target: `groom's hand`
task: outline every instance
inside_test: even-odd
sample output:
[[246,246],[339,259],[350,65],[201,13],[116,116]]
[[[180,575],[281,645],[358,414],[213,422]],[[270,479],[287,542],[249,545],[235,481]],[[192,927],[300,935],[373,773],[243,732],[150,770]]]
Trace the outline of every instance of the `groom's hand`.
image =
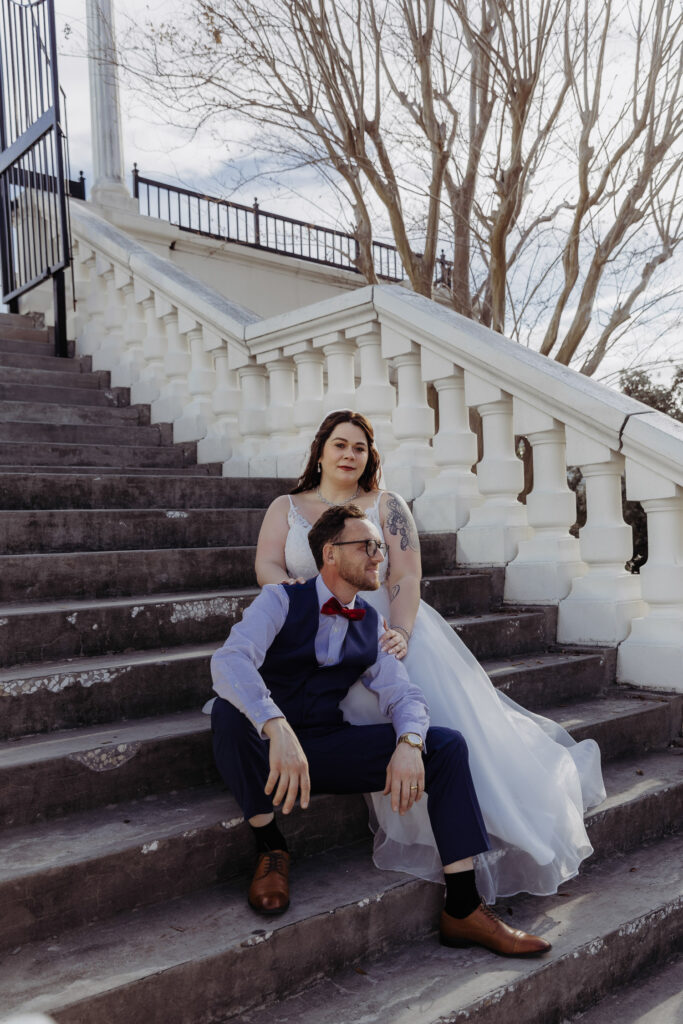
[[296,735],[285,718],[272,718],[263,725],[263,733],[270,739],[269,749],[269,762],[270,770],[264,792],[269,795],[275,790],[272,803],[277,807],[284,798],[283,813],[288,814],[293,808],[298,794],[300,794],[300,804],[303,809],[308,807],[310,795],[310,782],[307,759]]
[[406,813],[416,800],[420,800],[424,790],[424,767],[421,752],[417,749],[405,743],[399,743],[396,748],[387,767],[384,794],[391,794],[391,805],[394,812]]

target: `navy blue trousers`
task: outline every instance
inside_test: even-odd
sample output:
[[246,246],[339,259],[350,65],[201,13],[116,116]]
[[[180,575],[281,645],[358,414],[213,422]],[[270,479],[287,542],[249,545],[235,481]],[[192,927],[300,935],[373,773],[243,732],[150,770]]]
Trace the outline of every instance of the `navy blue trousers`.
[[[424,757],[425,790],[430,820],[442,864],[448,864],[488,850],[490,845],[469,769],[467,745],[460,732],[447,728],[432,727],[428,730]],[[385,785],[386,769],[396,746],[395,730],[388,724],[357,726],[344,723],[337,727],[295,730],[308,760],[312,792],[345,794],[382,791]],[[216,698],[212,713],[214,753],[219,772],[237,800],[246,819],[273,811],[272,799],[263,792],[269,772],[268,741],[260,738],[250,721],[228,701]]]

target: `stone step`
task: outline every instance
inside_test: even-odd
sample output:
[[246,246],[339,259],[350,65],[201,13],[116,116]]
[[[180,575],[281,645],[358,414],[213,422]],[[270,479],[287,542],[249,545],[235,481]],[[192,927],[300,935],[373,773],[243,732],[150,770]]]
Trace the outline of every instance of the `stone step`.
[[[228,543],[238,545],[252,545],[256,543],[264,513],[262,509],[170,509],[146,510],[133,509],[14,511],[0,512],[0,554],[7,554],[173,548],[178,547],[221,547]],[[155,428],[129,428],[142,430]]]
[[[126,910],[175,898],[239,875],[249,875],[253,857],[252,838],[233,797],[217,786],[115,805],[50,822],[49,843],[45,843],[45,824],[7,830],[0,835],[0,949],[6,949],[53,934],[55,930],[76,927]],[[608,765],[604,776],[609,799],[585,818],[595,853],[590,862],[629,851],[634,844],[659,838],[675,827],[683,810],[683,779],[678,756],[667,753],[646,755],[641,761]],[[306,813],[297,808],[281,825],[293,856],[299,859],[335,846],[352,843],[368,835],[367,807],[361,795],[344,797],[316,796]],[[637,770],[643,773],[640,787],[633,786]]]
[[[61,1024],[83,1024],[94,1019],[120,1024],[143,1019],[149,1024],[196,1024],[233,1018],[251,1022],[297,1020],[297,1024],[333,1024],[358,1022],[434,1024],[437,1020],[542,1024],[560,1020],[562,1011],[577,1011],[673,948],[683,931],[680,866],[683,861],[683,840],[674,836],[620,858],[601,862],[568,885],[558,897],[506,899],[500,909],[510,923],[544,935],[554,944],[551,954],[539,959],[515,960],[504,971],[490,952],[481,949],[449,950],[438,945],[434,932],[442,897],[439,886],[374,869],[369,862],[369,844],[364,841],[295,862],[292,873],[293,905],[283,916],[263,921],[247,908],[242,882],[231,882],[166,903],[118,915],[110,920],[16,949],[0,967],[0,982],[7,1010],[57,1013]],[[289,1006],[281,1003],[286,994],[305,990],[305,995]],[[279,1002],[257,1014],[258,1003]],[[324,976],[343,971],[329,981]]]
[[73,475],[103,477],[110,476],[119,477],[123,471],[129,477],[139,476],[146,477],[167,477],[170,473],[171,477],[193,477],[203,479],[209,476],[220,476],[222,472],[222,463],[189,464],[189,466],[172,468],[151,466],[131,467],[92,465],[64,466],[33,463],[28,466],[19,464],[9,463],[0,466],[0,478],[5,479],[12,475],[26,475],[27,469],[32,476],[47,476],[66,475],[71,478]]
[[[0,696],[3,712],[0,728],[0,739],[15,738],[31,734],[73,728],[198,708],[211,696],[210,659],[222,638],[210,643],[105,656],[18,666],[0,671]],[[500,689],[528,709],[541,709],[550,702],[599,694],[607,684],[604,656],[589,653],[573,654],[540,654],[522,665],[518,659],[496,662],[492,677]],[[228,629],[225,622],[216,629]]]
[[93,445],[101,446],[109,449],[113,447],[150,447],[172,444],[172,427],[168,424],[157,424],[153,426],[142,426],[135,424],[91,424],[41,423],[33,421],[18,421],[9,422],[0,420],[0,447],[5,448],[15,443],[38,445],[79,446],[87,454]]
[[0,465],[84,467],[89,466],[105,467],[110,466],[125,471],[133,467],[145,468],[152,467],[173,469],[196,464],[196,443],[187,443],[164,447],[148,447],[140,445],[47,443],[33,442],[0,442]]
[[0,346],[0,375],[4,372],[4,367],[11,367],[20,369],[45,370],[50,372],[77,373],[87,373],[91,371],[91,357],[87,356],[72,358],[64,358],[43,352],[37,353],[28,353],[21,349],[14,351],[6,351]]
[[7,352],[16,352],[41,356],[54,354],[54,344],[45,328],[36,328],[32,326],[18,325],[8,325],[0,324],[0,351]]
[[515,610],[514,614],[495,612],[464,617],[460,616],[446,618],[449,623],[477,659],[526,654],[542,650],[547,646],[550,637],[555,635],[556,607],[547,607],[533,610]]
[[[94,371],[87,373],[77,373],[66,369],[62,370],[50,370],[12,367],[4,366],[0,368],[0,379],[4,385],[61,388],[72,390],[89,390],[106,389],[109,385],[109,371]],[[69,366],[74,365],[69,359]]]
[[683,1019],[683,955],[679,952],[668,957],[664,965],[653,971],[645,969],[636,974],[631,984],[605,996],[599,1003],[588,1010],[572,1017],[566,1024],[631,1024],[680,1024]]
[[[209,716],[193,711],[46,734],[0,743],[0,826],[19,825],[119,802],[215,782],[217,777],[211,750]],[[581,703],[577,712],[567,707],[545,711],[578,739],[593,735],[600,744],[604,763],[617,757],[642,756],[650,749],[664,749],[679,734],[681,701],[672,699],[669,707],[653,699],[621,696]]]
[[[0,555],[0,602],[59,600],[66,594],[75,599],[102,598],[224,587],[254,586],[255,582],[254,568],[255,546],[234,546],[227,547],[169,548],[164,549],[10,555]],[[442,571],[443,557],[438,542],[423,546],[423,566],[426,575]],[[535,622],[547,618],[549,612],[535,612]],[[495,630],[492,623],[491,636],[495,642]],[[520,636],[525,635],[525,628],[520,628]],[[163,454],[169,449],[158,449]]]
[[[266,507],[271,501],[289,487],[290,481],[267,478],[242,479],[222,477],[207,479],[198,475],[206,467],[202,465],[195,467],[198,476],[195,480],[167,472],[163,477],[112,473],[101,478],[75,471],[66,474],[6,473],[0,472],[0,508],[19,509],[185,508]],[[125,412],[142,407],[129,407]]]
[[4,333],[4,329],[10,327],[29,327],[40,330],[44,333],[48,333],[46,327],[36,328],[34,319],[32,314],[2,312],[0,315],[0,337]]
[[[257,592],[250,561],[246,560],[245,583],[230,589],[137,595],[99,600],[41,602],[34,604],[0,605],[0,665],[11,666],[72,658],[95,657],[123,651],[176,647],[180,645],[209,643],[222,644],[234,622],[239,620]],[[488,620],[473,619],[466,631],[470,642],[485,652],[484,657],[494,658],[515,655],[518,651],[506,652],[502,642],[509,631],[507,622],[515,617],[510,610],[497,616],[501,636],[491,629]],[[522,639],[527,635],[529,646],[542,635],[538,614],[525,614],[516,636]],[[74,589],[77,584],[78,556],[74,556]],[[3,556],[13,562],[35,556]],[[481,631],[486,635],[483,641],[477,640]],[[454,587],[460,583],[459,577],[454,577]],[[467,575],[463,587],[467,594]],[[543,647],[537,644],[534,655]],[[226,560],[225,575],[230,571]]]
[[5,423],[17,421],[37,423],[45,423],[48,418],[52,425],[65,424],[102,426],[106,425],[137,424],[148,425],[149,415],[145,406],[81,406],[55,405],[46,410],[45,404],[40,402],[7,401],[0,401],[0,422]]
[[[89,388],[73,386],[64,386],[58,387],[46,385],[8,383],[3,374],[0,378],[0,401],[16,401],[36,403],[43,403],[48,406],[63,405],[125,406],[130,405],[128,388]],[[75,375],[70,379],[71,383],[81,379]],[[50,414],[50,410],[46,408],[46,419]]]

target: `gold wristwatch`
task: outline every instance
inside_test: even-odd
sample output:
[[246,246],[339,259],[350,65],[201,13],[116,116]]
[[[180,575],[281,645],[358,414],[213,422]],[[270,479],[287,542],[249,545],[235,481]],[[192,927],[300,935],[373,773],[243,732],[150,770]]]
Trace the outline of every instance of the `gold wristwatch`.
[[419,734],[413,732],[409,732],[401,735],[397,740],[397,744],[404,742],[408,744],[408,745],[421,751],[424,749],[423,740]]

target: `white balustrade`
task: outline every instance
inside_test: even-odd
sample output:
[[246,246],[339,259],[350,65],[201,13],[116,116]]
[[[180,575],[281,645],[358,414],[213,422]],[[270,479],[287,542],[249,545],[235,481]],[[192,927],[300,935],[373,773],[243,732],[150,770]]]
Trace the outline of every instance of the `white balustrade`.
[[462,564],[483,565],[505,565],[516,556],[520,542],[531,538],[532,531],[528,523],[526,508],[517,498],[524,486],[523,464],[516,454],[515,437],[512,419],[512,400],[508,394],[467,371],[465,377],[465,391],[468,405],[476,407],[481,417],[483,445],[483,457],[477,465],[478,490],[484,499],[480,505],[473,507],[467,524],[459,531],[457,539],[457,558]]
[[525,403],[515,400],[513,422],[515,433],[526,437],[532,448],[533,460],[533,487],[526,499],[527,518],[534,532],[530,539],[520,540],[518,554],[507,566],[504,595],[506,601],[522,603],[555,604],[568,595],[573,580],[584,575],[588,568],[581,558],[579,541],[568,533],[576,518],[576,498],[567,483],[564,427],[555,420]]
[[647,614],[633,619],[630,633],[618,649],[617,678],[623,682],[641,684],[646,680],[648,685],[683,692],[683,487],[673,484],[648,468],[627,460],[626,469],[627,493],[630,500],[640,500],[647,515],[648,558],[640,570],[642,595],[647,604]]
[[[505,600],[529,603],[558,603],[558,641],[619,646],[618,678],[637,685],[683,689],[683,431],[661,415],[401,287],[371,286],[261,321],[100,219],[86,204],[73,206],[77,313],[71,317],[78,354],[90,354],[118,386],[130,386],[132,401],[153,404],[153,418],[172,420],[175,441],[196,440],[199,461],[221,461],[225,476],[271,475],[296,476],[323,415],[338,408],[358,409],[373,421],[384,462],[385,484],[412,501],[421,531],[457,530],[458,558],[462,564],[506,565]],[[632,552],[631,529],[623,522],[620,479],[626,457],[628,497],[641,500],[648,516],[649,556],[639,578],[624,569]],[[575,516],[575,500],[566,483],[566,464],[581,466],[586,485],[587,519],[578,542],[568,533]],[[515,452],[515,434],[526,436],[533,452],[533,486],[524,503],[517,499],[524,486],[523,467]],[[481,417],[482,457],[472,473],[477,443],[468,421],[472,407]],[[434,414],[427,399],[427,384],[435,387],[440,428],[434,437]]]
[[617,644],[627,636],[632,618],[644,615],[645,608],[641,596],[639,577],[626,571],[625,564],[633,555],[632,529],[623,521],[621,481],[624,465],[624,458],[572,428],[567,428],[567,456],[569,463],[580,466],[585,482],[587,520],[579,535],[581,557],[588,567],[585,575],[573,581],[569,595],[559,603],[557,637],[563,643]]
[[477,478],[472,469],[477,459],[477,437],[470,429],[468,408],[465,401],[464,372],[455,367],[450,376],[435,380],[434,384],[438,397],[439,429],[433,440],[434,457],[439,471],[437,476],[427,482],[424,492],[414,502],[413,511],[418,529],[427,532],[458,530],[468,522],[472,509],[482,503],[478,488]]

